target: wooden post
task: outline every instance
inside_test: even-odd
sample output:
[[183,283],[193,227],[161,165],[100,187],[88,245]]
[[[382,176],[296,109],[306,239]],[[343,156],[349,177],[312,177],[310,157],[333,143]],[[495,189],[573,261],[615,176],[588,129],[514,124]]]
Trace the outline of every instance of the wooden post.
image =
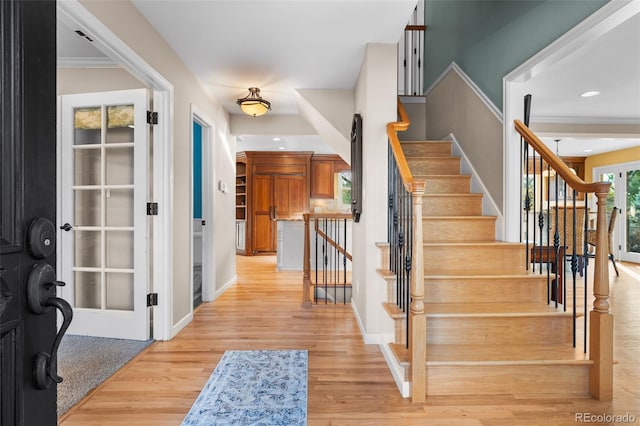
[[600,400],[610,401],[613,397],[613,317],[609,312],[609,301],[608,238],[606,219],[606,201],[607,193],[599,192],[595,194],[598,198],[597,205],[596,247],[594,273],[594,298],[593,309],[589,314],[590,326],[590,335],[589,348],[590,358],[593,362],[590,374],[590,394]]
[[424,305],[424,275],[422,213],[423,198],[425,187],[425,182],[414,182],[410,188],[413,198],[413,222],[411,282],[411,299],[409,325],[409,351],[411,370],[411,394],[412,402],[424,402],[426,398],[426,319]]
[[303,284],[302,307],[308,308],[311,307],[310,292],[311,281],[310,280],[310,234],[309,221],[310,215],[307,213],[303,214],[304,222],[304,241],[303,264]]

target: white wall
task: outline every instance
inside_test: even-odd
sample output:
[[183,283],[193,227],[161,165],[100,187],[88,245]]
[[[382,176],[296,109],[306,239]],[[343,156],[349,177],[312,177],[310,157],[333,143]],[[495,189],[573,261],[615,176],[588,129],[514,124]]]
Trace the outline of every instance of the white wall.
[[361,114],[363,119],[363,207],[360,222],[353,224],[353,287],[353,302],[365,332],[365,343],[377,343],[371,336],[384,333],[393,333],[393,325],[381,304],[386,300],[386,289],[384,280],[378,276],[376,269],[380,267],[380,253],[375,243],[387,241],[387,163],[388,141],[386,133],[386,123],[397,120],[397,108],[396,45],[380,44],[368,44],[355,91],[355,112]]
[[[189,285],[191,272],[189,257],[191,241],[190,232],[190,169],[191,165],[190,150],[192,121],[191,110],[192,104],[214,121],[215,131],[213,144],[215,162],[214,181],[235,182],[235,139],[229,133],[229,116],[217,101],[207,96],[201,84],[164,40],[129,1],[81,0],[81,4],[103,23],[117,36],[174,86],[173,116],[163,118],[173,120],[171,140],[173,157],[171,182],[173,221],[173,259],[163,260],[172,263],[172,282],[173,294],[172,325],[180,324],[190,315],[192,299]],[[235,240],[235,224],[232,193],[223,194],[216,190],[214,197],[215,208],[213,225],[214,251],[216,255],[216,287],[231,281],[235,275],[235,247],[231,242]]]

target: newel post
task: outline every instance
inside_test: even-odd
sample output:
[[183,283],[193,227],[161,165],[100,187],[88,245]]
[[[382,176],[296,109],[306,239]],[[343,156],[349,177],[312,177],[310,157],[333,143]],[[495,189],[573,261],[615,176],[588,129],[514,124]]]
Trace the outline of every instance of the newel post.
[[422,208],[425,182],[414,182],[411,188],[413,207],[413,221],[411,283],[411,297],[409,325],[409,351],[411,370],[411,392],[412,402],[424,402],[426,397],[426,320],[424,304],[424,280]]
[[310,238],[309,219],[310,215],[307,213],[303,214],[304,222],[304,241],[303,264],[303,284],[302,307],[308,308],[311,307],[310,292],[310,287],[311,283],[310,278]]
[[609,312],[609,301],[608,240],[606,218],[606,201],[607,193],[597,192],[597,235],[594,274],[594,298],[593,309],[590,313],[590,337],[589,348],[590,358],[593,362],[590,374],[590,392],[596,399],[610,401],[613,397],[613,317]]

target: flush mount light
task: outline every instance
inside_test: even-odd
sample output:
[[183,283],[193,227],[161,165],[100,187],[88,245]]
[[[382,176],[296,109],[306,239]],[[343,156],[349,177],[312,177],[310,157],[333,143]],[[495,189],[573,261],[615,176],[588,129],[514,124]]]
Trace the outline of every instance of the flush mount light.
[[246,114],[254,117],[264,115],[267,111],[271,110],[270,102],[264,99],[260,95],[260,89],[256,87],[252,87],[248,89],[250,94],[243,98],[237,99],[237,103],[240,107],[242,111]]
[[277,137],[275,137],[271,140],[276,141],[281,141],[281,138]]
[[588,91],[583,93],[579,96],[586,98],[596,96],[600,94],[600,92],[598,91]]
[[584,152],[587,153],[591,152],[594,150],[592,149],[585,149]]

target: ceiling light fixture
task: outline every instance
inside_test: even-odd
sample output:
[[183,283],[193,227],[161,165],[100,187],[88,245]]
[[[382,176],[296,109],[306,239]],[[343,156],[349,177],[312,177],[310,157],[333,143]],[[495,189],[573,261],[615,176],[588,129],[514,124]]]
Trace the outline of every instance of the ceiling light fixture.
[[250,93],[246,97],[238,99],[236,103],[240,106],[241,110],[246,114],[254,117],[264,115],[267,111],[271,110],[271,106],[270,102],[264,99],[260,95],[260,89],[256,87],[252,87],[248,89]]
[[596,96],[600,94],[600,92],[598,91],[588,91],[583,93],[579,96],[586,98]]

